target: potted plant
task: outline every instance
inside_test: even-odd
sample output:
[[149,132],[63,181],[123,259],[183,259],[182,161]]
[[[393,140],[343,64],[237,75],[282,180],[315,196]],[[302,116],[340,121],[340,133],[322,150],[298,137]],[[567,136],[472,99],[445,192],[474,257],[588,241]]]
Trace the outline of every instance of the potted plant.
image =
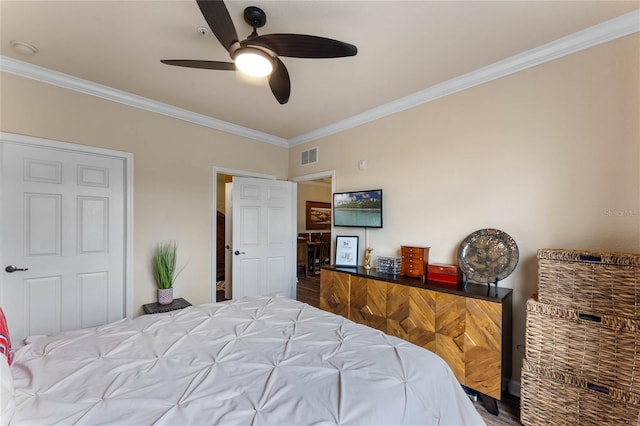
[[153,258],[153,271],[155,280],[158,287],[158,304],[167,305],[173,303],[173,284],[178,274],[176,270],[177,245],[174,241],[166,244],[160,243],[156,247]]

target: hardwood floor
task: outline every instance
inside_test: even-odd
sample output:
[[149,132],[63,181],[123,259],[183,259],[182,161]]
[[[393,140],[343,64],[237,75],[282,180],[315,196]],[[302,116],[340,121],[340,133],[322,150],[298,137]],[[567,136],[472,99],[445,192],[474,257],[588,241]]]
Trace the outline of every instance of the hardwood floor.
[[216,288],[216,302],[219,302],[227,300],[225,296],[225,288],[218,285]]
[[309,275],[306,280],[299,276],[299,280],[297,286],[297,300],[315,307],[319,308],[320,289],[320,285],[319,275]]
[[476,401],[474,405],[481,416],[487,425],[488,426],[502,426],[506,425],[513,426],[517,426],[521,425],[520,420],[520,407],[519,398],[511,395],[505,395],[502,400],[498,402],[499,415],[498,416],[488,413],[480,401]]
[[[474,402],[474,405],[488,426],[516,426],[521,424],[519,420],[519,398],[508,395],[498,402],[499,416],[488,413],[480,401]],[[304,279],[304,276],[299,276],[299,280],[297,286],[297,300],[315,307],[319,307],[319,294],[320,288],[319,275],[311,275]]]

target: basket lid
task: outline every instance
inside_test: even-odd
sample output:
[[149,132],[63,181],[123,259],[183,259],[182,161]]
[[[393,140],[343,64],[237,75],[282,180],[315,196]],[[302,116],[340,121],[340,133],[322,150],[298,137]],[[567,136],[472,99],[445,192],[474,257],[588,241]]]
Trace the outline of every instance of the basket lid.
[[640,254],[631,253],[613,252],[585,250],[553,249],[539,249],[537,252],[537,259],[543,259],[569,262],[598,263],[625,266],[633,266],[640,267]]

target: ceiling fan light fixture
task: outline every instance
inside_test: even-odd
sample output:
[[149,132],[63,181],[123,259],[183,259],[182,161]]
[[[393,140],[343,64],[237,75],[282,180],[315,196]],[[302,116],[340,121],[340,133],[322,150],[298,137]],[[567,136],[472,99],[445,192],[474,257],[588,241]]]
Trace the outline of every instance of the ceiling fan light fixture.
[[266,53],[258,49],[247,47],[241,48],[236,51],[233,58],[236,66],[241,72],[254,77],[262,77],[270,75],[272,73],[274,66],[273,59]]

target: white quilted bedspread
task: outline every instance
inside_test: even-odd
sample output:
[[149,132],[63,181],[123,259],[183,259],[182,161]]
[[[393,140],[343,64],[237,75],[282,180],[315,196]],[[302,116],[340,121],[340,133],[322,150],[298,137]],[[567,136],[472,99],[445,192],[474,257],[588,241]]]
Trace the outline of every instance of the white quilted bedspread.
[[169,425],[329,425],[333,424],[376,425],[449,425],[484,424],[444,361],[430,352],[404,341],[334,315],[286,298],[260,297],[224,303],[195,306],[166,314],[148,315],[95,328],[31,338],[17,350],[11,370],[14,378],[16,411],[11,424],[50,425],[56,424]]

